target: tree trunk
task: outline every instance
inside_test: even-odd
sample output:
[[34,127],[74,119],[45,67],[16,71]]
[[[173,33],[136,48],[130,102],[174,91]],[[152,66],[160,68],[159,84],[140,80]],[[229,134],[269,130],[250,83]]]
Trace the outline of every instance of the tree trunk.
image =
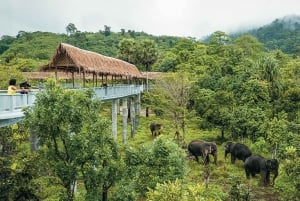
[[107,201],[107,189],[103,189],[102,194],[102,201]]

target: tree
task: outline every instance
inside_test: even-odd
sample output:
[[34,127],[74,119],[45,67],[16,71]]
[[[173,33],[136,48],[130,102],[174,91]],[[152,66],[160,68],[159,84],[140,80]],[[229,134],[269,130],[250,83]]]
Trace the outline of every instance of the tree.
[[138,41],[137,46],[137,64],[141,64],[144,68],[142,68],[148,72],[151,71],[151,65],[153,65],[156,61],[158,57],[158,51],[156,43],[152,40],[148,39],[144,39],[140,41]]
[[111,27],[110,27],[106,25],[104,25],[104,34],[105,36],[109,36],[111,33]]
[[231,43],[231,39],[225,32],[219,31],[215,31],[209,40],[208,45],[209,46],[208,51],[209,54],[217,54],[221,56],[223,56],[225,48],[224,49],[225,45],[229,44],[230,41]]
[[[171,73],[156,79],[153,88],[150,92],[150,97],[149,95],[151,106],[155,109],[162,110],[164,114],[171,118],[174,124],[175,132],[183,143],[185,143],[186,131],[186,120],[190,114],[188,107],[191,96],[190,90],[193,83],[193,80],[190,74],[183,72],[178,73]],[[183,133],[181,137],[179,133]],[[159,108],[156,107],[159,106]]]
[[0,200],[33,200],[33,201],[41,199],[40,192],[40,186],[36,179],[39,174],[38,167],[41,165],[38,161],[38,155],[31,154],[29,149],[27,148],[28,140],[28,133],[24,132],[23,127],[19,124],[15,124],[7,127],[0,128],[0,178],[2,182],[0,184]]
[[134,39],[128,38],[124,38],[126,39],[122,39],[119,43],[118,55],[117,57],[125,61],[133,64],[136,63],[137,59],[136,41]]
[[257,63],[258,66],[261,71],[261,78],[269,83],[271,98],[272,98],[271,101],[274,102],[279,96],[280,88],[281,90],[280,75],[279,70],[280,68],[276,60],[273,58],[269,56],[266,56],[259,60]]
[[258,53],[262,50],[263,46],[263,44],[259,42],[256,38],[250,35],[246,34],[245,34],[241,36],[240,36],[234,41],[236,46],[242,49],[243,51],[244,56],[249,57],[254,55]]
[[65,90],[55,85],[55,81],[49,80],[46,85],[46,90],[39,93],[33,107],[29,108],[25,111],[25,121],[28,128],[32,128],[33,132],[38,136],[41,148],[39,152],[43,153],[44,158],[47,159],[45,163],[49,169],[50,173],[59,178],[61,184],[65,189],[66,194],[61,199],[70,201],[74,200],[74,192],[76,184],[76,180],[80,179],[81,174],[86,191],[86,200],[99,200],[101,195],[103,201],[107,200],[107,190],[117,181],[116,176],[118,167],[118,157],[116,144],[112,138],[108,121],[100,115],[101,108],[99,100],[92,99],[93,95],[92,90],[83,91]]
[[[152,40],[146,39],[141,41],[140,41],[138,45],[138,60],[137,62],[141,64],[144,68],[145,69],[147,74],[146,81],[146,89],[148,92],[149,87],[148,78],[148,73],[151,69],[151,65],[153,65],[156,61],[158,57],[157,46],[155,42]],[[149,115],[149,109],[150,108],[146,107],[146,117],[150,116]]]
[[165,138],[161,138],[154,141],[149,142],[140,147],[136,149],[131,148],[127,147],[126,152],[125,161],[128,173],[128,178],[127,183],[132,182],[135,190],[139,195],[145,196],[146,192],[150,189],[154,189],[157,183],[163,183],[167,181],[174,181],[177,179],[182,179],[186,176],[187,172],[187,162],[185,158],[185,152],[175,143],[169,139]]
[[70,23],[66,26],[66,29],[67,35],[73,34],[77,32],[77,29],[75,25],[76,24]]

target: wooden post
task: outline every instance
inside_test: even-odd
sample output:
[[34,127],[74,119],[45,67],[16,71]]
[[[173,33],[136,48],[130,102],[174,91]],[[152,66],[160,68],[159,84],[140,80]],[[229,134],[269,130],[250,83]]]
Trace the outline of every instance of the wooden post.
[[74,75],[74,71],[72,71],[72,83],[74,89],[75,87]]
[[95,76],[96,74],[96,88],[98,85],[98,74],[96,72]]
[[93,73],[93,87],[95,87],[95,73]]
[[85,88],[85,70],[83,70],[83,88]]

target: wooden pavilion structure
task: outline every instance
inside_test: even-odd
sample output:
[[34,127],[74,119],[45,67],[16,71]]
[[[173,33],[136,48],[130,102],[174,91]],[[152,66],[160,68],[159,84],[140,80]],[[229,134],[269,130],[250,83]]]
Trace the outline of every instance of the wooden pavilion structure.
[[116,79],[125,80],[128,82],[143,80],[145,79],[145,76],[138,70],[136,66],[127,62],[117,59],[86,50],[81,49],[71,45],[65,43],[61,43],[57,48],[54,54],[52,60],[48,64],[41,67],[40,72],[54,72],[56,78],[57,80],[60,74],[62,77],[71,78],[74,86],[74,80],[79,77],[83,82],[84,87],[87,79],[93,79],[93,85],[97,87],[97,82],[101,77],[102,84],[108,82],[108,76],[111,76],[112,84]]

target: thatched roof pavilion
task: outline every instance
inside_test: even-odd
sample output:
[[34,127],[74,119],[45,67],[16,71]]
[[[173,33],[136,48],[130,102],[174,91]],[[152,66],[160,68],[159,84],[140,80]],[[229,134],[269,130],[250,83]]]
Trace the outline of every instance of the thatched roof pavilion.
[[92,74],[93,78],[98,76],[102,76],[102,82],[103,80],[103,76],[107,76],[110,75],[113,77],[119,77],[124,78],[129,80],[131,79],[140,78],[144,79],[145,78],[137,68],[135,65],[126,62],[121,60],[106,56],[93,52],[81,49],[71,45],[63,43],[61,43],[57,48],[53,57],[51,61],[46,65],[41,67],[40,71],[47,72],[71,72],[74,78],[74,73],[79,73],[79,75],[83,74],[83,78],[85,81],[86,74]]

